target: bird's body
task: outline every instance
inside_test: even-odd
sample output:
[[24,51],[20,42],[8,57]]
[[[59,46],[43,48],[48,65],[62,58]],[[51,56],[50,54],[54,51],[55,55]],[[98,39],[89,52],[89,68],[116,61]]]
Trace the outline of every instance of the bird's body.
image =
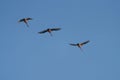
[[22,18],[24,19],[20,19],[19,22],[24,22],[27,26],[28,27],[29,27],[28,22],[28,20],[32,20],[32,18]]
[[38,32],[40,34],[46,33],[46,32],[50,33],[51,37],[52,35],[51,31],[52,32],[53,31],[57,31],[61,29],[62,28],[48,28],[48,29]]

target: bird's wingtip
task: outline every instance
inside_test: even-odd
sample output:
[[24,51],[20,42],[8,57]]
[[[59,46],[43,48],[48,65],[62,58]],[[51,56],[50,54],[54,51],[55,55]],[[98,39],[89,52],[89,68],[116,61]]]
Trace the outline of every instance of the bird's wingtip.
[[90,40],[86,40],[89,42],[90,42]]

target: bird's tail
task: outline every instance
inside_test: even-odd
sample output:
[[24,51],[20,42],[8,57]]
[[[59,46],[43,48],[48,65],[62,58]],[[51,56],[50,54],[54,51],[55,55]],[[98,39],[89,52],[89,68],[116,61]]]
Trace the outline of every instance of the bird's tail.
[[26,21],[25,23],[27,26],[28,28],[29,26],[27,22]]
[[49,32],[51,36],[53,36],[51,32]]
[[84,53],[84,49],[83,51],[82,47],[79,47],[82,52]]

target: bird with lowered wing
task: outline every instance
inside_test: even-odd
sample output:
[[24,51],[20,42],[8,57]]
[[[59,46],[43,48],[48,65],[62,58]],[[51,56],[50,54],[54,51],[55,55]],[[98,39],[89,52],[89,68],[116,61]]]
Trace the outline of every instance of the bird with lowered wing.
[[52,31],[57,31],[62,29],[60,28],[50,28],[46,29],[37,33],[42,34],[48,32],[52,37]]
[[24,22],[27,26],[28,27],[29,27],[28,22],[30,20],[32,20],[32,18],[24,18],[22,19],[21,19],[17,22]]
[[86,41],[81,43],[73,44],[69,44],[73,46],[78,46],[82,51],[82,46],[90,42],[89,40]]

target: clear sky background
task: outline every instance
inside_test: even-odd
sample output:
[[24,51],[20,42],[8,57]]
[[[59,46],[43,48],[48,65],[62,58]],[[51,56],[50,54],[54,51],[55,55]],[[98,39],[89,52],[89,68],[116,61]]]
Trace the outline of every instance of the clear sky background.
[[[120,22],[120,0],[0,0],[0,58],[0,80],[120,80]],[[48,33],[42,34],[38,34],[37,32],[41,31],[48,28],[52,28],[57,27],[63,28],[59,31],[53,32],[52,38]],[[77,47],[70,46],[69,43],[77,43],[86,41],[87,39],[91,42],[83,46],[84,53]],[[25,18],[26,17],[30,17],[34,19],[28,22],[30,26],[29,28],[23,23],[18,23],[19,19]]]

